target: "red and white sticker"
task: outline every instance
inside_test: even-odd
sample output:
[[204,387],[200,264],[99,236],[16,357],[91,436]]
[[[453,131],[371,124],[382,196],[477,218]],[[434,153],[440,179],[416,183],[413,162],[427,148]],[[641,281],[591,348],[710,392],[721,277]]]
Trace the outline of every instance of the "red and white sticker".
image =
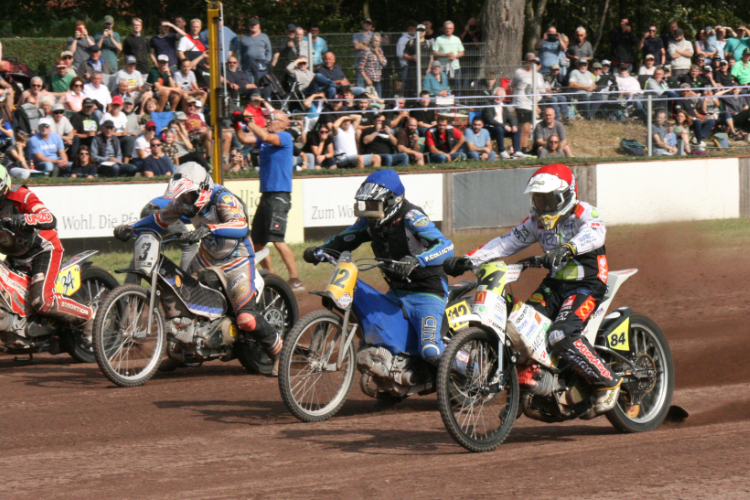
[[599,269],[597,276],[602,282],[606,284],[608,279],[608,264],[607,260],[606,255],[597,256],[598,269]]

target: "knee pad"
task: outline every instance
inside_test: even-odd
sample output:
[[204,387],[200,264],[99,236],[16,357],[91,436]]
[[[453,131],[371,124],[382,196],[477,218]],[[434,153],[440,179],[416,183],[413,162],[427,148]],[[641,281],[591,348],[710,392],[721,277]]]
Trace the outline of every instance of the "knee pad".
[[421,357],[426,361],[436,366],[442,354],[440,348],[435,344],[431,343],[427,343],[422,346],[420,353]]
[[258,323],[255,317],[252,313],[243,312],[238,315],[237,320],[237,324],[240,329],[250,332],[254,331],[257,327]]

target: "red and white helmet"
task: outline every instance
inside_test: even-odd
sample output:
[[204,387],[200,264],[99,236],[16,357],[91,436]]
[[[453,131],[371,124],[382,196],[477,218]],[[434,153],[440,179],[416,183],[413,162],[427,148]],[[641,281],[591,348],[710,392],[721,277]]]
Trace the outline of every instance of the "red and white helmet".
[[529,181],[525,193],[531,193],[532,205],[534,211],[546,229],[550,230],[554,228],[557,223],[573,212],[577,203],[577,187],[574,176],[567,166],[560,164],[554,164],[545,166],[537,170]]
[[187,217],[195,217],[204,207],[210,199],[213,191],[214,185],[212,179],[201,165],[195,162],[187,162],[177,168],[171,178],[164,196],[166,199],[175,200],[179,209],[181,214]]

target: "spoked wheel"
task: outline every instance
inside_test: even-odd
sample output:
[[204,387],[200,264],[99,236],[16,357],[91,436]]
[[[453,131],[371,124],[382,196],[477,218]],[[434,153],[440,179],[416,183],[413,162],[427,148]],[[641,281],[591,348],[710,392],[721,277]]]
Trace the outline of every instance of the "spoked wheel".
[[148,323],[150,291],[137,285],[123,285],[110,292],[100,306],[94,326],[94,350],[96,361],[104,375],[115,384],[124,387],[133,387],[142,385],[154,375],[163,357],[166,345],[166,334],[164,322],[158,306],[151,312],[152,324],[149,332],[147,327]]
[[[605,415],[618,431],[631,433],[651,431],[661,425],[669,410],[674,388],[674,367],[671,353],[666,338],[660,328],[646,316],[634,315],[631,317],[630,342],[633,350],[635,364],[640,368],[650,370],[654,376],[639,381],[635,390],[638,394],[640,401],[633,401],[631,395],[625,390],[621,390],[617,405]],[[615,364],[614,369],[625,369],[621,364]]]
[[302,318],[289,333],[281,353],[279,369],[279,386],[282,397],[290,412],[302,421],[315,422],[326,420],[336,414],[343,405],[351,390],[356,372],[356,361],[353,343],[348,344],[343,353],[341,368],[336,369],[341,347],[343,318],[332,312],[324,310],[311,313]]
[[[289,331],[298,320],[298,306],[295,296],[285,281],[278,276],[269,274],[264,277],[265,284],[257,305],[258,310],[279,334],[284,339]],[[243,367],[250,373],[270,374],[274,363],[270,359],[256,343],[248,340],[244,340],[237,343],[235,352]]]
[[496,376],[498,365],[498,343],[496,338],[481,328],[469,328],[457,334],[447,346],[438,368],[437,395],[440,414],[447,429],[456,442],[468,450],[475,452],[492,451],[504,441],[514,424],[519,402],[519,389],[517,373],[508,356],[503,355],[503,387],[498,391]]
[[[95,266],[90,266],[81,273],[81,287],[71,298],[81,304],[89,306],[96,312],[107,293],[120,285],[115,277],[105,270]],[[64,349],[69,353],[72,358],[79,362],[86,363],[95,363],[92,339],[84,339],[82,329],[68,330],[61,338]]]

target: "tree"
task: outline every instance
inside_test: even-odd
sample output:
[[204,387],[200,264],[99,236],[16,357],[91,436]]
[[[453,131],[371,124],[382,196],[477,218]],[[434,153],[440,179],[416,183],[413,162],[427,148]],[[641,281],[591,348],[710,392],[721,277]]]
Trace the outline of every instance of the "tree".
[[525,26],[523,42],[524,52],[535,52],[534,46],[541,37],[542,31],[542,24],[546,9],[547,4],[547,0],[525,0]]
[[510,79],[513,70],[519,66],[522,59],[522,42],[524,31],[524,4],[526,0],[484,0],[481,16],[483,31],[483,39],[486,43],[483,61],[484,69],[495,69],[499,77],[504,76]]

